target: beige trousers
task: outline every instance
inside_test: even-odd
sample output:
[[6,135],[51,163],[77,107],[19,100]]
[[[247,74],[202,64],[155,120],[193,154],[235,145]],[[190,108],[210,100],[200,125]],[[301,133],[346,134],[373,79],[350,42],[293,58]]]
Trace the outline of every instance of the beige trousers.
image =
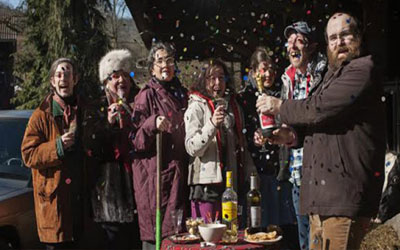
[[315,215],[310,215],[310,250],[334,250],[359,249],[362,240],[368,230],[370,223],[370,218],[362,217],[358,217],[353,219],[348,217],[331,217]]

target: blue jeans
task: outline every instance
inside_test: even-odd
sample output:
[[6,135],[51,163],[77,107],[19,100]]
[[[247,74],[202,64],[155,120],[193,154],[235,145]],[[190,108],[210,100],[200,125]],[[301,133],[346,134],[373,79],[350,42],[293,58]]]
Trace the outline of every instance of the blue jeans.
[[298,225],[299,241],[300,249],[304,249],[308,250],[309,248],[309,220],[308,215],[300,215],[299,212],[299,205],[300,187],[295,184],[293,184],[292,191],[293,205],[295,209],[297,220]]

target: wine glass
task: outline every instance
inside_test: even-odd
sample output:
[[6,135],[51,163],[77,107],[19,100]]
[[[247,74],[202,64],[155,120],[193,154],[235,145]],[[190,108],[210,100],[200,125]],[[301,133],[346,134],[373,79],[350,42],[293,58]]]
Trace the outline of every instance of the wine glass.
[[268,151],[265,146],[266,142],[267,142],[267,138],[263,133],[260,128],[259,130],[258,128],[259,136],[260,134],[260,139],[262,143],[261,149],[258,151],[261,153],[267,152]]
[[173,224],[175,232],[175,235],[178,235],[180,231],[181,227],[182,220],[183,214],[183,209],[178,209],[174,210],[171,210],[171,217]]

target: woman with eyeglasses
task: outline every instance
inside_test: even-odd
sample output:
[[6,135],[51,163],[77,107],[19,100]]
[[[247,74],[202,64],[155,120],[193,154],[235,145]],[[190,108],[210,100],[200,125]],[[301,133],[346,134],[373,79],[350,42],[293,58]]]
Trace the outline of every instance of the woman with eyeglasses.
[[127,50],[112,50],[103,57],[99,64],[99,77],[104,89],[104,95],[100,100],[96,101],[85,110],[84,117],[84,145],[87,156],[87,171],[93,220],[103,228],[107,241],[107,249],[116,249],[137,248],[141,246],[137,244],[139,236],[137,217],[135,213],[136,205],[134,199],[132,177],[129,134],[132,129],[130,119],[132,112],[134,98],[139,89],[129,74],[133,70],[131,53]]
[[132,117],[133,129],[131,140],[134,152],[132,165],[134,181],[135,197],[138,209],[140,232],[143,243],[143,249],[155,249],[156,205],[156,182],[157,175],[156,168],[157,164],[156,137],[158,133],[162,133],[162,153],[162,168],[161,174],[162,184],[162,202],[161,206],[162,216],[162,238],[174,234],[173,222],[171,216],[171,211],[184,208],[187,201],[187,162],[188,158],[184,146],[185,131],[183,124],[183,118],[187,103],[187,92],[175,74],[175,65],[174,61],[175,49],[171,44],[159,42],[153,45],[148,56],[148,70],[152,77],[135,98],[135,106]]
[[[226,174],[228,170],[233,172],[233,186],[239,197],[239,206],[243,206],[248,185],[249,175],[255,170],[253,162],[247,148],[246,140],[243,133],[244,125],[243,113],[235,98],[235,87],[229,75],[226,65],[218,59],[213,59],[204,65],[198,79],[191,89],[188,108],[185,114],[185,127],[186,133],[185,146],[190,157],[188,185],[190,186],[191,213],[193,218],[201,217],[207,222],[219,219],[215,217],[217,213],[221,216],[221,202],[222,194],[225,189]],[[244,223],[243,216],[241,221],[241,227]]]

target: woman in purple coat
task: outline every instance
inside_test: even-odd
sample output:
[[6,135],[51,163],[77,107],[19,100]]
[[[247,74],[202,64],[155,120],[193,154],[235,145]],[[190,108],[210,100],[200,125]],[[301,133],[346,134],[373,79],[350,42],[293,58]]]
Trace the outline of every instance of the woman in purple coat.
[[156,160],[157,156],[156,147],[156,133],[162,133],[162,201],[161,207],[162,219],[162,238],[174,234],[174,229],[171,214],[171,210],[182,209],[188,201],[187,180],[187,171],[188,157],[184,146],[185,132],[183,116],[187,105],[187,92],[175,75],[175,64],[174,60],[175,50],[171,44],[159,42],[152,46],[148,59],[149,72],[152,76],[150,80],[138,94],[135,99],[135,106],[132,119],[134,129],[131,135],[134,150],[132,167],[133,173],[135,196],[138,211],[140,231],[144,249],[155,249],[156,205]]

